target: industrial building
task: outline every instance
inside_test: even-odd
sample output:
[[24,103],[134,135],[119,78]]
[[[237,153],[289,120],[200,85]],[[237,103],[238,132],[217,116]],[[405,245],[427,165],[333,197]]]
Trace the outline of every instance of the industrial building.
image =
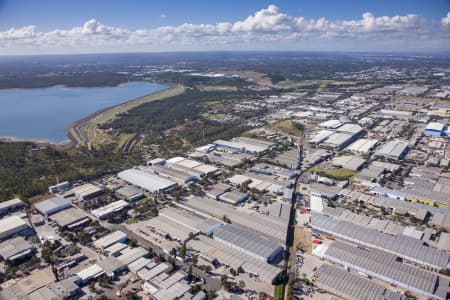
[[119,230],[113,232],[108,234],[101,238],[93,242],[94,247],[98,249],[103,249],[107,248],[115,243],[124,242],[127,240],[127,235],[123,232]]
[[316,145],[317,145],[323,142],[329,137],[336,132],[332,131],[333,130],[320,130],[309,139],[309,143]]
[[100,219],[105,219],[116,213],[121,211],[129,206],[129,203],[124,200],[117,200],[105,206],[95,209],[91,211],[91,214]]
[[88,183],[77,187],[73,187],[72,191],[77,199],[77,200],[82,201],[92,199],[103,194],[103,190],[100,188],[92,184]]
[[380,284],[379,284],[355,274],[342,269],[337,268],[327,264],[323,264],[315,273],[316,279],[315,284],[320,288],[331,292],[345,299],[356,299],[377,300],[381,299],[386,300],[402,300],[404,299],[401,293],[391,291]]
[[170,168],[185,170],[189,173],[194,174],[199,174],[201,177],[216,173],[220,170],[216,167],[215,166],[209,165],[193,160],[182,157],[173,157],[175,158],[168,159],[166,162],[167,166]]
[[445,297],[449,291],[448,280],[446,286],[441,286],[440,278],[438,275],[404,263],[397,260],[397,256],[377,249],[366,250],[361,247],[357,247],[341,242],[334,241],[329,245],[321,245],[315,249],[314,254],[357,271],[393,284],[420,295],[440,299],[446,299],[446,297],[442,298],[439,294],[436,294],[436,290],[445,290]]
[[235,137],[231,141],[219,140],[214,141],[213,143],[216,147],[227,151],[236,152],[243,152],[253,154],[261,154],[267,151],[275,146],[275,144],[271,142],[256,139],[252,138],[240,137]]
[[422,241],[403,235],[394,236],[389,234],[386,234],[374,229],[366,228],[348,221],[338,220],[333,217],[323,214],[312,212],[311,214],[312,226],[314,229],[360,245],[371,247],[385,251],[417,264],[423,265],[436,270],[447,269],[449,261],[449,254],[432,247],[424,245]]
[[164,192],[177,185],[177,183],[171,180],[162,177],[155,174],[138,169],[132,168],[134,169],[129,169],[118,173],[118,177],[127,182],[133,185],[143,189],[152,193],[159,193]]
[[16,238],[9,239],[1,243],[0,244],[0,255],[3,260],[13,261],[24,258],[33,254],[35,250],[35,247],[29,243],[22,237],[14,237]]
[[222,219],[224,215],[235,225],[251,230],[260,234],[265,237],[273,240],[281,244],[284,244],[286,239],[286,235],[280,235],[280,232],[286,232],[288,223],[287,221],[277,217],[269,216],[264,216],[254,211],[246,213],[238,210],[234,207],[208,198],[201,198],[195,197],[186,201],[185,205],[193,210],[205,213],[218,219]]
[[177,223],[182,226],[186,227],[196,232],[201,232],[207,235],[211,235],[214,230],[215,229],[223,224],[223,223],[215,219],[209,218],[194,212],[183,209],[180,209],[172,207],[167,207],[159,210],[159,216],[163,216]]
[[52,186],[49,186],[48,191],[49,189],[49,193],[53,194],[54,193],[60,193],[65,191],[70,187],[70,183],[67,181],[65,181]]
[[34,205],[35,209],[44,216],[47,217],[55,213],[68,208],[73,207],[71,203],[67,200],[65,198],[61,197],[57,196],[59,197],[54,197],[50,199],[42,201]]
[[[298,173],[297,171],[284,168],[278,166],[272,165],[265,163],[258,163],[249,169],[250,172],[257,174],[275,176],[284,180],[289,180],[294,178]],[[298,152],[297,154],[297,160],[298,158]]]
[[26,221],[19,217],[20,216],[13,215],[15,216],[5,217],[1,219],[0,220],[0,240],[3,240],[12,236],[26,231],[30,229]]
[[333,158],[332,160],[332,164],[339,167],[356,171],[357,170],[358,170],[363,166],[366,161],[366,160],[360,157],[354,155],[350,156],[345,155],[343,156],[338,156]]
[[407,142],[406,141],[395,139],[397,140],[393,140],[389,141],[380,147],[375,153],[375,155],[392,159],[402,159],[405,157],[409,150],[409,146]]
[[299,167],[300,157],[300,153],[299,149],[295,148],[292,149],[277,155],[273,160],[278,163],[286,166],[287,168],[295,170]]
[[427,136],[440,136],[443,134],[445,125],[441,123],[437,122],[432,122],[428,123],[424,131],[424,134]]
[[351,133],[343,132],[336,132],[332,134],[322,142],[320,144],[322,147],[329,148],[336,150],[338,150],[342,149],[348,145],[355,140],[355,135]]
[[143,192],[134,186],[126,185],[116,190],[116,194],[119,196],[124,198],[129,201],[136,201],[142,199],[144,196]]
[[55,221],[58,225],[62,227],[73,228],[81,225],[86,224],[91,220],[88,215],[87,213],[80,209],[75,207],[72,207],[65,209],[53,214],[49,217],[50,219]]
[[341,121],[337,120],[328,120],[319,124],[318,127],[326,129],[336,129],[343,125],[343,123]]
[[241,270],[250,274],[257,275],[261,280],[270,284],[274,281],[282,270],[272,265],[248,255],[208,237],[200,235],[189,241],[187,244],[188,249],[191,249],[197,251],[200,257],[210,262],[217,262],[221,264],[234,269],[235,270]]
[[79,278],[78,281],[79,284],[85,284],[92,280],[97,278],[106,273],[105,272],[98,264],[94,264],[76,273],[76,276]]
[[351,144],[345,149],[347,150],[358,154],[365,155],[366,155],[370,153],[375,150],[378,144],[378,140],[362,138],[363,139],[359,139]]
[[21,209],[25,207],[25,203],[20,199],[15,198],[15,199],[8,200],[0,203],[0,215],[4,215]]
[[213,234],[213,239],[223,244],[262,261],[270,263],[277,263],[282,259],[283,247],[274,241],[263,238],[259,235],[250,231],[242,229],[231,224],[227,224],[216,229]]
[[219,200],[226,202],[230,204],[236,205],[245,201],[249,198],[248,194],[237,191],[230,191],[222,194],[218,197],[218,201]]

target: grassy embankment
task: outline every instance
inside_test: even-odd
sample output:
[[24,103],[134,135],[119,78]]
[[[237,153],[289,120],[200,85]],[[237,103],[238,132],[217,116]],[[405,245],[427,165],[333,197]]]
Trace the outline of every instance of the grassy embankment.
[[[182,86],[178,85],[169,89],[133,100],[111,108],[97,115],[87,122],[82,128],[84,133],[93,146],[95,145],[113,142],[113,137],[98,129],[98,125],[111,120],[120,114],[128,111],[142,104],[171,97],[183,93],[186,89]],[[133,135],[131,134],[121,134],[114,139],[120,149]]]

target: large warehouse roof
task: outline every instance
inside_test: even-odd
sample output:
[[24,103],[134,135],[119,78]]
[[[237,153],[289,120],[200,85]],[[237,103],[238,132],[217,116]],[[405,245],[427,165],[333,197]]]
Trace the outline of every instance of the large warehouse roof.
[[208,198],[196,198],[198,197],[187,200],[186,205],[191,208],[198,211],[203,212],[212,216],[221,219],[225,214],[229,220],[230,219],[232,223],[254,231],[259,233],[266,237],[278,242],[284,244],[286,237],[288,222],[280,218],[269,216],[264,216],[255,212],[250,212],[248,213],[242,212],[231,206]]
[[438,278],[436,274],[418,268],[398,261],[396,256],[376,249],[369,251],[341,242],[333,242],[325,252],[324,257],[333,261],[347,265],[358,266],[362,271],[375,274],[384,279],[399,284],[403,284],[405,288],[414,288],[433,296]]
[[2,236],[2,239],[5,234],[9,234],[11,235],[16,233],[26,228],[28,225],[23,219],[18,216],[14,215],[13,216],[7,217],[0,219],[0,236]]
[[316,284],[327,289],[334,291],[338,291],[338,294],[342,295],[346,298],[356,299],[377,300],[383,299],[388,300],[402,300],[402,294],[390,291],[383,286],[372,281],[361,277],[345,270],[339,269],[330,265],[324,264],[315,272],[316,278]]
[[201,253],[199,255],[211,261],[216,259],[220,262],[236,270],[241,268],[246,272],[256,273],[264,281],[270,283],[277,277],[281,270],[276,267],[248,255],[230,247],[222,244],[208,237],[200,235],[188,242],[187,246],[189,249],[193,249]]
[[400,158],[404,155],[408,148],[408,144],[406,141],[398,140],[392,140],[383,145],[376,151],[376,155],[380,156],[384,156],[394,158]]
[[313,228],[326,232],[341,238],[361,244],[380,249],[394,254],[409,260],[414,261],[420,264],[433,266],[439,269],[446,268],[449,262],[449,254],[432,247],[424,246],[422,242],[416,239],[402,235],[394,236],[380,232],[374,229],[370,229],[347,221],[338,220],[329,216],[312,212],[312,224]]
[[118,177],[134,185],[144,189],[150,192],[159,192],[167,189],[177,184],[170,180],[154,174],[137,169],[129,169],[118,173]]
[[363,138],[356,141],[347,147],[346,150],[347,150],[360,153],[368,153],[377,145],[378,141],[374,139],[367,139]]
[[263,238],[257,234],[250,231],[241,229],[233,225],[226,225],[220,227],[214,231],[214,239],[221,240],[234,245],[247,251],[255,254],[267,260],[276,256],[283,248],[277,243],[271,240]]
[[122,242],[126,240],[127,239],[127,235],[123,232],[119,230],[117,230],[97,240],[93,243],[96,248],[106,248],[118,242]]
[[59,211],[67,208],[72,207],[72,204],[67,200],[61,197],[55,197],[35,204],[35,208],[42,214],[46,216],[50,215]]

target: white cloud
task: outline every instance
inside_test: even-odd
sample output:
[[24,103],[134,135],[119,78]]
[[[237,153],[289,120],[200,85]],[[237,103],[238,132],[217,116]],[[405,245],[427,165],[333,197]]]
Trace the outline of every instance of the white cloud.
[[[278,42],[281,47],[285,43],[297,45],[324,40],[342,42],[350,40],[357,41],[370,41],[374,43],[380,39],[384,42],[390,39],[394,40],[407,40],[414,42],[420,39],[446,39],[443,32],[434,32],[430,21],[420,16],[413,14],[398,16],[375,16],[369,12],[364,13],[359,20],[329,20],[324,17],[316,19],[307,19],[301,16],[291,16],[281,12],[279,8],[273,5],[269,5],[244,19],[233,23],[227,22],[221,22],[213,24],[199,24],[185,23],[178,26],[164,26],[155,28],[132,30],[105,25],[94,19],[88,20],[81,26],[72,28],[67,30],[61,29],[45,32],[39,32],[35,26],[28,26],[21,28],[12,28],[0,33],[0,53],[15,53],[19,51],[23,53],[36,53],[40,51],[51,52],[88,52],[111,51],[133,51],[142,50],[147,51],[168,49],[172,50],[183,49],[187,46],[199,49],[208,48],[219,49],[232,46],[244,46],[248,47],[259,44]],[[443,27],[450,27],[450,13],[440,21]]]
[[161,20],[162,19],[166,19],[168,16],[167,15],[163,13],[163,14],[160,15]]
[[445,18],[444,16],[441,20],[441,23],[443,27],[448,28],[450,28],[450,12],[448,12]]

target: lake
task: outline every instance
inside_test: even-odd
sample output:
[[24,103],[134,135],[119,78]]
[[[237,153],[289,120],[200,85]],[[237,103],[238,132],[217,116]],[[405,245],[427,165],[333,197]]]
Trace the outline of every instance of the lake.
[[167,85],[145,82],[130,82],[114,87],[95,87],[89,88],[56,86],[44,88],[22,89],[0,89],[0,137],[6,137],[18,140],[45,140],[54,143],[61,143],[68,140],[65,130],[70,124],[99,110],[166,89]]

